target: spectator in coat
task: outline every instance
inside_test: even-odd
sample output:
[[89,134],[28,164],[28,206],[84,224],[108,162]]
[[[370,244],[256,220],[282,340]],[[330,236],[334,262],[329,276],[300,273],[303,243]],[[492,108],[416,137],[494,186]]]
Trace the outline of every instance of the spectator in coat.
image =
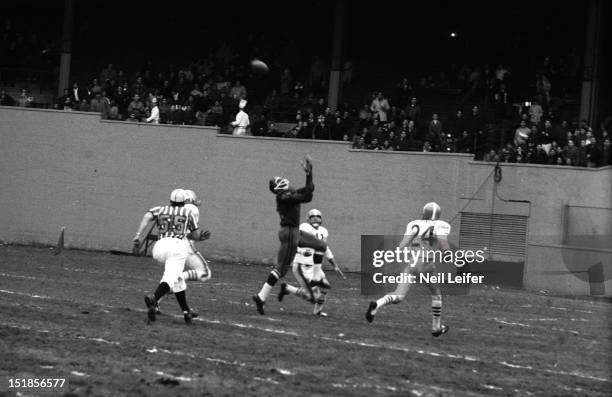
[[382,92],[378,92],[377,96],[373,100],[370,107],[371,112],[376,116],[378,116],[378,120],[382,123],[386,123],[388,120],[387,112],[391,109],[388,100],[383,96]]
[[[136,94],[135,94],[127,109],[128,114],[134,114],[136,118],[136,119],[140,121],[145,115],[145,108],[143,103],[140,99],[140,95]],[[92,111],[94,111],[93,108]]]
[[410,101],[410,103],[407,107],[405,112],[408,119],[414,121],[415,125],[418,126],[420,125],[421,113],[421,108],[418,103],[416,97],[412,97]]
[[442,141],[441,137],[442,131],[442,124],[439,119],[437,113],[432,114],[432,120],[429,122],[427,139],[431,142],[434,147],[441,145]]

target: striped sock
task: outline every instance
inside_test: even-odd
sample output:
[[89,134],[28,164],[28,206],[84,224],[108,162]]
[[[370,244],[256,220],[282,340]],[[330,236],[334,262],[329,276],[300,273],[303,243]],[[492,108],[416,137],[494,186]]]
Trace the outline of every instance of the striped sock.
[[389,304],[392,303],[396,303],[400,301],[399,297],[400,296],[396,295],[387,294],[381,298],[376,301],[376,305],[377,303],[376,309],[374,309],[372,313],[376,314],[377,310],[384,306]]
[[432,327],[433,331],[437,331],[440,330],[441,325],[441,321],[440,317],[441,315],[442,301],[442,297],[439,295],[435,296],[432,296]]
[[277,282],[280,278],[280,276],[279,272],[275,269],[270,272],[267,281],[262,287],[262,288],[258,294],[259,298],[263,301],[265,302],[273,287]]
[[297,291],[300,289],[296,287],[289,284],[287,284],[286,287],[286,291],[291,294],[297,294]]
[[266,282],[262,287],[258,295],[261,300],[265,302],[273,286],[272,286]]
[[194,281],[198,281],[199,280],[204,276],[205,272],[201,270],[188,270],[181,273],[184,280]]

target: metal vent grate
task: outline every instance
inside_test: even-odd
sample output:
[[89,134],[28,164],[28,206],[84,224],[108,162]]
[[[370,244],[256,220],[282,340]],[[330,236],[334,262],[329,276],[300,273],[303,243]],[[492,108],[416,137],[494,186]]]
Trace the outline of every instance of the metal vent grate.
[[527,216],[466,212],[461,212],[460,237],[459,243],[460,249],[467,250],[478,250],[486,247],[491,256],[499,255],[516,256],[524,258],[525,252],[528,220]]

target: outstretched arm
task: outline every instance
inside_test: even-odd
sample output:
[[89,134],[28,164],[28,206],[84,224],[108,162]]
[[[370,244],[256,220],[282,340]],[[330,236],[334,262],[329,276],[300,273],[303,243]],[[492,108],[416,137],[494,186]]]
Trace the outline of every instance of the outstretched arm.
[[334,270],[335,271],[344,279],[346,279],[346,277],[343,273],[339,266],[333,257],[329,258],[328,259],[329,263],[333,266]]
[[312,199],[312,192],[314,191],[313,176],[313,169],[312,158],[307,154],[301,164],[306,174],[306,182],[305,186],[297,190],[297,194],[302,195],[300,202],[310,202]]
[[146,229],[149,224],[154,220],[154,216],[151,212],[147,212],[143,217],[140,224],[136,234],[134,238],[133,237],[133,241],[140,241],[142,232]]
[[144,231],[154,219],[152,212],[147,212],[143,217],[140,224],[136,234],[133,239],[133,246],[132,251],[134,254],[138,254],[142,243],[141,235]]
[[279,197],[280,200],[286,203],[306,203],[312,201],[312,194],[314,190],[312,166],[312,159],[308,154],[301,163],[301,164],[306,174],[306,184],[304,187],[300,188],[293,192],[286,192],[282,193]]

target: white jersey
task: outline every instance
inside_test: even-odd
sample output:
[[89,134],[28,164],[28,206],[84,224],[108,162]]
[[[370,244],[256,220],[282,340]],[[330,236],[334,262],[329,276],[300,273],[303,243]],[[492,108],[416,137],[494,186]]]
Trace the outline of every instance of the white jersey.
[[[324,227],[320,225],[317,229],[309,223],[305,222],[299,225],[299,229],[301,232],[315,236],[318,239],[327,242],[329,234],[328,230]],[[311,248],[298,248],[298,250],[294,260],[294,262],[298,262],[302,264],[313,264],[313,258],[314,250]],[[328,245],[325,253],[325,257],[329,260],[334,258],[333,254],[331,250]]]
[[409,248],[417,249],[419,248],[428,249],[434,249],[438,248],[438,239],[441,238],[446,239],[450,233],[451,227],[447,222],[440,220],[415,220],[407,224],[405,235],[413,237]]
[[196,222],[196,224],[199,224],[199,217],[200,215],[198,207],[193,204],[189,203],[187,204],[185,204],[184,207],[190,210]]

